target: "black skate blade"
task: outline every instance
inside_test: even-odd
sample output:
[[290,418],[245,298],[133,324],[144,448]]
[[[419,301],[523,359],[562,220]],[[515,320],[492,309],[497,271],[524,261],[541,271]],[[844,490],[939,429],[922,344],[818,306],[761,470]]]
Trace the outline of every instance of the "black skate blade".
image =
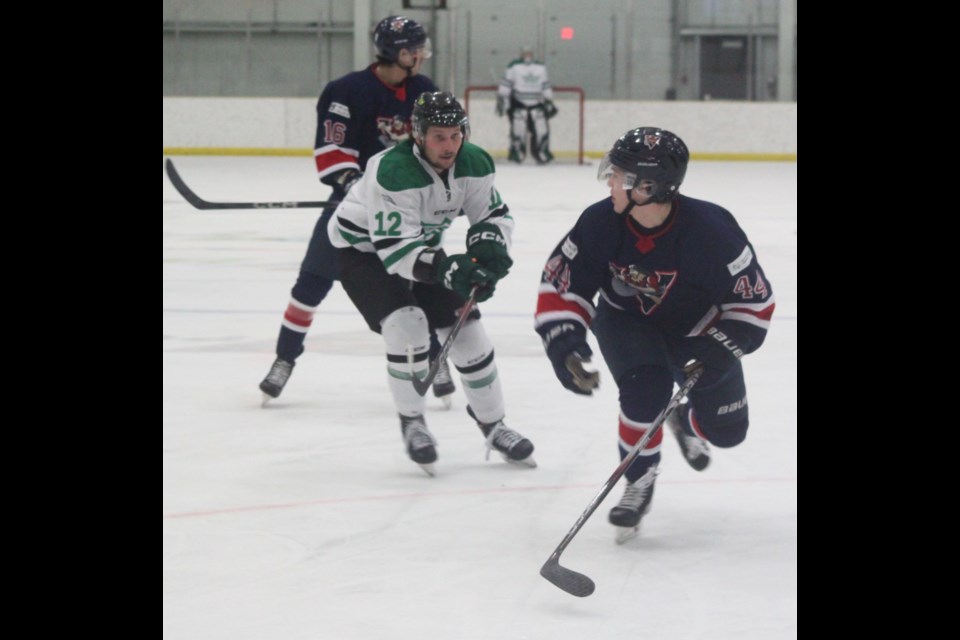
[[586,597],[592,594],[595,589],[595,584],[589,577],[561,566],[556,559],[550,558],[542,567],[540,571],[541,576],[562,590],[575,596],[580,597]]

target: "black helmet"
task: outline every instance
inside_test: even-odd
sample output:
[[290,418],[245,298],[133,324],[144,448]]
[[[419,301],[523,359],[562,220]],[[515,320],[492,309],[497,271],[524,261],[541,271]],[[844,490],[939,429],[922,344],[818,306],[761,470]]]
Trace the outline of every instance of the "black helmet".
[[610,165],[618,167],[628,174],[633,176],[633,180],[625,183],[626,188],[638,187],[642,181],[650,181],[650,201],[661,203],[669,201],[677,192],[683,181],[689,160],[689,151],[684,142],[672,132],[655,127],[640,127],[628,131],[616,141],[601,163],[598,178],[604,181]]
[[415,101],[411,117],[411,124],[412,132],[415,137],[423,138],[430,126],[445,127],[460,127],[465,139],[469,137],[469,125],[466,113],[461,105],[451,92],[438,91],[433,93],[427,92],[422,93]]
[[428,45],[428,36],[426,31],[417,21],[400,16],[391,16],[384,19],[378,24],[373,33],[373,41],[381,61],[391,63],[397,61],[401,49],[411,50]]

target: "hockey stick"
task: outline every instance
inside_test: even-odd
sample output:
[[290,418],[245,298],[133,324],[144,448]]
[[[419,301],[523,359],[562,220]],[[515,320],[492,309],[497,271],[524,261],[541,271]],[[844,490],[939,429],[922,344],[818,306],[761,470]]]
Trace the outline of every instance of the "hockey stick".
[[692,371],[687,379],[644,435],[634,446],[590,503],[561,542],[541,568],[539,574],[559,588],[575,596],[584,597],[591,595],[595,589],[595,583],[587,576],[559,565],[560,556],[565,549],[623,475],[627,469],[647,444],[660,430],[665,420],[677,407],[701,377],[704,368],[698,367]]
[[203,210],[238,209],[276,209],[299,208],[323,208],[329,205],[336,205],[339,201],[297,201],[275,202],[212,202],[202,199],[186,185],[175,168],[171,159],[167,158],[165,162],[166,172],[172,184],[184,199],[197,209]]
[[411,378],[414,388],[420,396],[424,396],[431,386],[441,364],[447,357],[450,349],[475,304],[480,285],[476,285],[472,288],[469,298],[462,308],[450,333],[427,372],[426,376],[421,381],[415,373],[413,368],[414,364],[412,352],[408,352],[408,362],[410,366]]

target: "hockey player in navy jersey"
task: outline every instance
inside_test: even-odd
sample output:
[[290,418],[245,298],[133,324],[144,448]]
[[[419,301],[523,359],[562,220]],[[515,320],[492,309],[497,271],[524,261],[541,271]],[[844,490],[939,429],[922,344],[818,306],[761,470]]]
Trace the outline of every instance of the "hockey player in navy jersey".
[[[600,375],[582,366],[593,356],[585,335],[592,330],[619,391],[619,452],[622,460],[670,401],[674,383],[685,380],[684,366],[701,363],[703,375],[689,394],[689,402],[680,406],[666,421],[688,463],[700,472],[710,461],[710,444],[724,449],[743,442],[749,425],[746,392],[740,358],[762,346],[774,308],[774,294],[748,239],[731,214],[718,205],[679,194],[690,157],[686,145],[676,134],[654,127],[640,127],[624,134],[602,160],[597,178],[609,186],[611,197],[589,206],[552,253],[542,273],[535,324],[559,381],[573,393],[591,395]],[[660,458],[661,430],[627,469],[624,497],[609,513],[609,521],[618,528],[618,543],[636,535],[640,521],[650,508]]]
[[[318,307],[339,276],[337,252],[330,244],[327,233],[327,224],[337,205],[361,176],[369,157],[410,137],[409,121],[414,101],[422,93],[437,90],[430,78],[419,74],[422,64],[431,55],[429,38],[424,28],[416,21],[399,16],[392,16],[380,21],[373,33],[373,41],[377,51],[377,62],[364,70],[350,73],[326,85],[317,104],[317,127],[314,155],[319,180],[333,189],[329,199],[335,203],[323,210],[316,224],[282,321],[276,349],[276,359],[260,386],[265,401],[279,396],[291,374],[296,360],[304,350],[305,337]],[[454,389],[446,367],[442,367],[434,386],[435,395],[448,396]]]
[[[447,338],[474,285],[479,287],[478,302],[492,297],[497,281],[505,276],[512,265],[509,251],[514,221],[495,186],[495,164],[484,150],[468,142],[468,119],[460,103],[448,92],[422,93],[413,109],[411,139],[371,158],[365,174],[334,213],[329,226],[331,242],[340,249],[341,284],[372,330],[381,335],[385,343],[387,380],[399,417],[402,436],[408,456],[432,476],[437,455],[436,442],[424,419],[424,400],[411,385],[412,375],[425,376],[427,368],[428,326],[434,326],[441,340]],[[485,332],[478,309],[473,308],[450,350],[450,360],[457,368],[469,404],[467,410],[482,432],[488,448],[498,451],[509,462],[534,468],[533,443],[505,425],[504,401],[492,343]],[[466,251],[448,256],[443,249],[443,234],[459,216],[467,218]]]

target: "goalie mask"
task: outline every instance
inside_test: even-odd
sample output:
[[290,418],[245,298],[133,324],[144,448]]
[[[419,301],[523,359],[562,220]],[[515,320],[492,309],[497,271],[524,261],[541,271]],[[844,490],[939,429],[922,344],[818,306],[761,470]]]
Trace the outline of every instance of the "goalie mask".
[[[616,174],[622,175],[622,187],[631,192],[630,201],[632,205],[668,202],[676,195],[683,181],[689,159],[689,152],[684,142],[673,133],[656,127],[640,127],[632,130],[620,137],[602,160],[598,172],[598,180],[605,183]],[[634,202],[632,193],[634,189],[649,197],[643,202]]]

